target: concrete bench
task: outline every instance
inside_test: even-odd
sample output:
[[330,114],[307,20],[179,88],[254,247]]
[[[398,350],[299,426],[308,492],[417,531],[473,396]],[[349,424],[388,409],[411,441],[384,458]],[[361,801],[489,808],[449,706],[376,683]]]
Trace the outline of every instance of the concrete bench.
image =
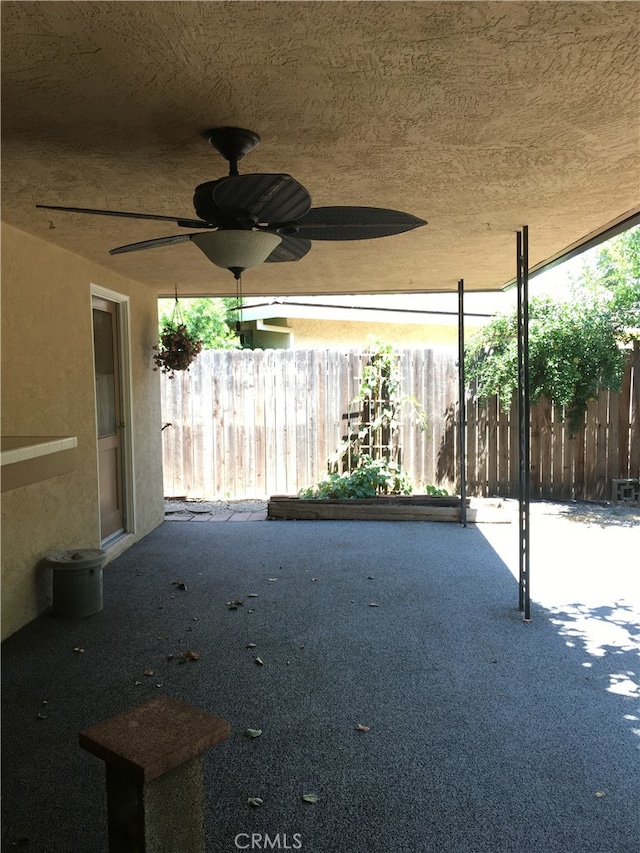
[[97,724],[81,732],[79,736],[79,746],[105,761],[107,794],[109,851],[113,853],[204,853],[203,788],[202,754],[230,736],[229,722],[166,696],[160,696],[134,709]]

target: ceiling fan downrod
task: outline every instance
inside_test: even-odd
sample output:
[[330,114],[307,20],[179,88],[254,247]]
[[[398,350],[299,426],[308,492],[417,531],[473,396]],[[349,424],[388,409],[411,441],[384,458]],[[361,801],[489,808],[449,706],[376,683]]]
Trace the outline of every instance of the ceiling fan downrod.
[[246,129],[234,127],[221,127],[208,130],[205,134],[211,144],[230,164],[229,176],[238,176],[237,162],[254,148],[260,143],[260,136],[254,132]]

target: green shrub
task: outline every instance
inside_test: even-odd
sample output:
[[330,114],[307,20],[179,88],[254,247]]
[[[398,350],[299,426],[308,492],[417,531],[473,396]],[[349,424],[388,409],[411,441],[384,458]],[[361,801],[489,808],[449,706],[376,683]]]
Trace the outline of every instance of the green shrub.
[[395,463],[382,459],[373,459],[368,456],[359,456],[359,466],[350,471],[328,474],[324,479],[300,492],[300,497],[310,499],[349,499],[374,497],[378,494],[411,494],[412,486],[407,474]]

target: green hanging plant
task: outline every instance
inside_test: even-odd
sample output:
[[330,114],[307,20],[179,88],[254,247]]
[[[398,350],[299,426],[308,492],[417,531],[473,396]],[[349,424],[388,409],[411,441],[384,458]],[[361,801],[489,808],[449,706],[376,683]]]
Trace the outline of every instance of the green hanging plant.
[[200,353],[202,349],[202,341],[190,334],[184,321],[178,300],[176,287],[176,295],[174,309],[171,319],[165,323],[161,330],[159,343],[152,348],[156,351],[153,357],[155,365],[154,370],[160,370],[164,374],[168,374],[170,379],[174,379],[175,371],[187,371],[191,364]]

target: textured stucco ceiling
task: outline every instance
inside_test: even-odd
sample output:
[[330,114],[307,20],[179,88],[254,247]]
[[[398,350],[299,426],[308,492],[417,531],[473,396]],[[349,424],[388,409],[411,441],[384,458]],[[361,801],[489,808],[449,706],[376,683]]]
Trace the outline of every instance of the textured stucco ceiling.
[[498,288],[515,276],[515,229],[529,225],[531,267],[635,209],[640,201],[640,108],[639,5],[634,2],[2,2],[2,220],[164,292],[224,294],[235,290],[232,275],[211,265],[190,243],[111,257],[107,250],[120,245],[181,232],[170,224],[34,210],[36,203],[128,210],[191,217],[194,185],[227,175],[227,165],[201,134],[210,127],[232,124],[259,132],[263,142],[240,163],[240,172],[287,172],[309,189],[314,205],[367,205],[405,210],[429,221],[427,226],[399,236],[349,243],[315,242],[308,256],[296,263],[263,265],[243,275],[245,294],[452,290],[461,276],[469,289]]

